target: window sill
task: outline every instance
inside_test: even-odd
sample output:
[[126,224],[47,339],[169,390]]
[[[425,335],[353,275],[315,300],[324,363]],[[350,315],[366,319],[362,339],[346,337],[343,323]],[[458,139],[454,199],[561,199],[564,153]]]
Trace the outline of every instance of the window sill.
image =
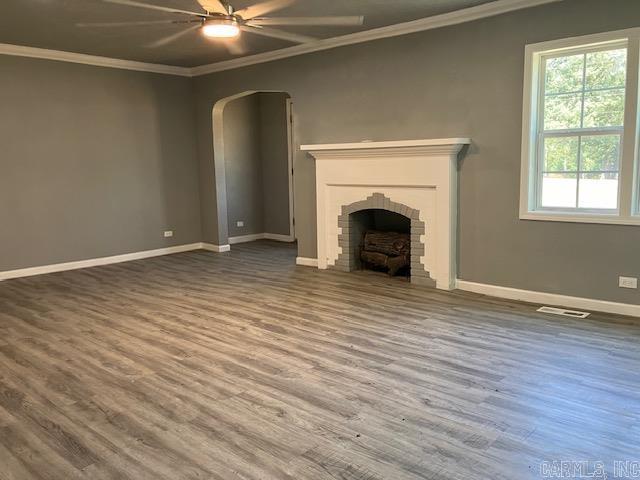
[[611,214],[589,214],[571,213],[539,212],[532,211],[528,212],[521,212],[519,216],[520,220],[550,221],[572,223],[587,223],[602,224],[625,225],[640,225],[640,216],[627,217]]

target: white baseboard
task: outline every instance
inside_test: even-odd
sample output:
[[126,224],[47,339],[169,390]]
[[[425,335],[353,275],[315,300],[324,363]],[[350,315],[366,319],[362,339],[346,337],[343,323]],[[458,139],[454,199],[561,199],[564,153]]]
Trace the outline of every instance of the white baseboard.
[[588,310],[601,312],[640,317],[640,305],[627,304],[587,298],[569,296],[557,294],[525,290],[466,281],[457,279],[455,287],[461,290],[507,299],[523,301],[538,304],[553,306],[566,307],[574,309]]
[[295,238],[294,237],[290,235],[286,235],[269,233],[265,233],[264,235],[264,239],[277,241],[282,242],[294,242]]
[[201,248],[205,250],[214,252],[219,253],[229,252],[231,248],[229,244],[223,245],[218,245],[207,243],[201,243]]
[[284,235],[268,233],[259,233],[257,234],[252,234],[239,236],[229,237],[228,241],[230,245],[250,242],[258,240],[264,240],[264,239],[277,241],[284,242],[292,242],[296,239],[289,235]]
[[63,263],[0,272],[0,281],[15,278],[19,278],[71,270],[72,270],[119,263],[171,254],[201,249],[203,245],[199,243],[164,248],[118,255]]
[[318,260],[315,258],[297,257],[296,260],[296,264],[302,266],[314,267],[318,268]]
[[[549,293],[471,282],[457,279],[456,288],[467,291],[495,297],[546,305],[573,308],[640,317],[640,305],[629,304]],[[202,249],[219,253],[230,251],[230,245],[217,245],[199,242],[191,244],[91,259],[0,272],[0,281],[11,279],[106,265]],[[318,267],[318,262],[317,258],[297,257],[296,264],[301,266]]]
[[0,281],[12,279],[79,269],[120,263],[154,257],[202,249],[217,252],[225,252],[231,250],[229,245],[218,246],[216,245],[199,242],[196,243],[131,253],[130,253],[84,260],[41,266],[33,267],[8,271],[0,272]]
[[254,241],[264,239],[264,233],[257,234],[251,234],[239,236],[229,237],[228,240],[229,244],[232,245],[241,243],[245,243]]

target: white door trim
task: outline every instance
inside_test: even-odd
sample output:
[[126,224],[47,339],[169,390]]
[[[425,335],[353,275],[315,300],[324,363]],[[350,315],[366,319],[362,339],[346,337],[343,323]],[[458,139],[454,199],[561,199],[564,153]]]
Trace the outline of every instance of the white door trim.
[[294,119],[293,114],[293,102],[290,96],[286,99],[287,131],[288,153],[288,168],[289,190],[289,218],[290,222],[289,237],[289,241],[295,241],[297,237],[295,231],[295,218],[294,195],[294,153],[295,149],[294,144],[294,138],[293,123]]

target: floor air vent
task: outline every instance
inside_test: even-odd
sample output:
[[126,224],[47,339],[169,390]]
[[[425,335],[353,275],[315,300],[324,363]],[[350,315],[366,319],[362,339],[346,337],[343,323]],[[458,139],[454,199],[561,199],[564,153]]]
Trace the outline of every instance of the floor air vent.
[[559,308],[544,306],[536,310],[539,312],[552,314],[566,316],[576,318],[587,318],[591,313],[570,310]]

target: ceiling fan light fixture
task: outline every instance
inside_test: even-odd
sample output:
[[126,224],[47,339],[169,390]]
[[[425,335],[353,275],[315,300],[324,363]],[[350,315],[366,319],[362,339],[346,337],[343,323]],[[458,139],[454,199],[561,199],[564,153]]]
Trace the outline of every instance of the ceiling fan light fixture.
[[239,26],[235,20],[227,19],[222,20],[210,20],[205,23],[202,28],[202,32],[206,37],[215,38],[232,38],[237,37],[240,33]]

